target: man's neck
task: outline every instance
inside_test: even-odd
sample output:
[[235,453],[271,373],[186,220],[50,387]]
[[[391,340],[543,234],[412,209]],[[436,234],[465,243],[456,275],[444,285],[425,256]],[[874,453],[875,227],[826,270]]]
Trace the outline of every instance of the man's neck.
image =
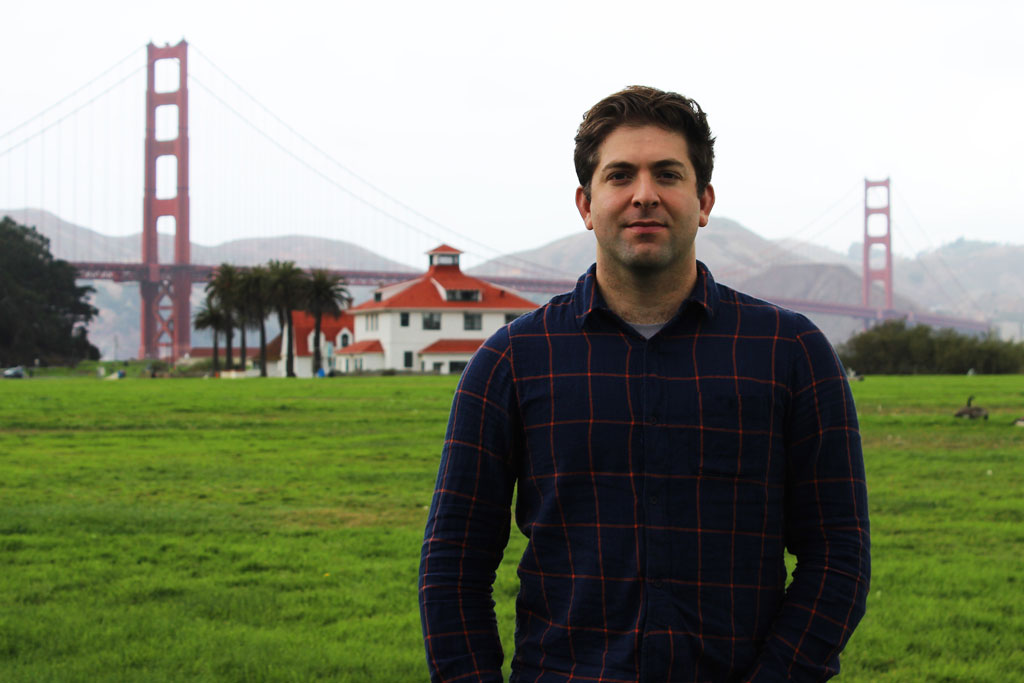
[[613,268],[603,267],[600,258],[597,263],[596,278],[602,295],[609,308],[626,322],[637,324],[653,324],[666,322],[674,316],[682,303],[690,294],[696,282],[697,276],[696,261],[691,261],[685,268],[648,273],[639,273]]

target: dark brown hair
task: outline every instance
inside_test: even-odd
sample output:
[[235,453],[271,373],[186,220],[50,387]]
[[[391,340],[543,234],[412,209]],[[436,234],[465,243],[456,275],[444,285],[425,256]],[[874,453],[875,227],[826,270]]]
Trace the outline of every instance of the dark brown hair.
[[691,162],[695,170],[698,196],[702,195],[711,178],[714,160],[714,142],[705,113],[696,101],[674,92],[668,92],[645,86],[630,86],[603,99],[585,113],[576,135],[574,159],[577,176],[587,198],[591,198],[591,182],[598,163],[600,145],[614,130],[623,125],[632,126],[654,125],[682,135],[686,139]]

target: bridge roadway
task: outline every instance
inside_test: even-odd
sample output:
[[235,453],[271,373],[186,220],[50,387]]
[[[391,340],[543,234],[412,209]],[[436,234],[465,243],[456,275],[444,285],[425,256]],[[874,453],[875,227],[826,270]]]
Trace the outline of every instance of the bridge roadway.
[[[786,308],[806,314],[825,314],[858,318],[865,321],[906,320],[910,322],[974,333],[983,333],[989,330],[988,322],[955,317],[838,303],[773,297],[772,302]],[[212,265],[187,265],[102,262],[73,262],[81,279],[103,279],[118,282],[157,282],[167,280],[181,270],[187,270],[193,283],[207,282],[216,268]],[[555,294],[571,289],[576,280],[494,276],[480,278],[495,284],[519,291]],[[361,286],[378,286],[400,282],[417,276],[416,272],[349,270],[328,269],[330,273],[344,277],[347,284]]]

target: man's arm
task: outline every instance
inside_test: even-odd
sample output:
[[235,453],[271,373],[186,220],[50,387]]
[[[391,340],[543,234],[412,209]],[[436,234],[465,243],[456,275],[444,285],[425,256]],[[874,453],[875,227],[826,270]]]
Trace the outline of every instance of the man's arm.
[[839,655],[865,611],[870,575],[870,553],[866,481],[855,407],[843,368],[821,332],[812,327],[796,336],[797,351],[793,371],[791,407],[787,418],[787,458],[785,530],[787,548],[797,559],[796,569],[779,614],[749,680],[759,683],[784,680],[823,681],[839,672]]
[[504,327],[479,349],[464,372],[453,400],[434,496],[428,517],[420,564],[420,609],[431,681],[500,681],[503,656],[491,594],[496,572],[509,537],[512,495],[515,481],[514,454],[522,439],[514,397],[508,330]]

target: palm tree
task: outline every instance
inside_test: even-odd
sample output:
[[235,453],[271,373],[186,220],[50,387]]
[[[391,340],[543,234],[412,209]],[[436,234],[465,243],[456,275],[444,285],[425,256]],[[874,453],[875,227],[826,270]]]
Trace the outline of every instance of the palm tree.
[[271,260],[268,264],[268,270],[270,274],[270,288],[272,305],[276,311],[282,334],[287,338],[286,351],[286,377],[295,377],[294,368],[294,353],[293,330],[291,311],[299,307],[306,277],[305,273],[295,265],[294,261],[283,261]]
[[315,321],[314,336],[313,369],[313,377],[317,375],[322,366],[320,346],[322,319],[325,314],[336,317],[350,304],[351,299],[343,277],[339,275],[333,275],[324,269],[312,269],[310,273],[310,277],[306,285],[304,310],[312,315]]
[[239,269],[229,263],[222,263],[216,270],[206,286],[206,291],[216,302],[225,317],[223,329],[226,334],[226,368],[230,370],[233,366],[233,356],[232,351],[234,328],[237,323],[237,312],[238,304],[242,299],[239,291],[241,278]]
[[270,283],[270,274],[268,268],[264,266],[255,266],[242,273],[242,283],[240,288],[243,297],[244,319],[246,325],[250,325],[259,329],[260,341],[260,377],[266,377],[267,351],[265,320],[272,310]]
[[208,295],[206,301],[197,311],[194,317],[193,325],[196,330],[212,330],[213,336],[213,350],[212,369],[214,374],[219,373],[219,361],[218,334],[220,330],[224,329],[226,317],[216,301],[212,296]]

